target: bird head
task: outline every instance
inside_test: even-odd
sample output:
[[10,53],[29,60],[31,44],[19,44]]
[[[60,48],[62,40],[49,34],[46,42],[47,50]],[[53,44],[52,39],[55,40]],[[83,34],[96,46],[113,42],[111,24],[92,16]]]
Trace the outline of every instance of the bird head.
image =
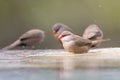
[[68,26],[61,23],[57,23],[53,25],[52,32],[55,37],[58,37],[62,32],[67,30],[68,31],[72,31],[72,29],[68,27]]
[[55,23],[57,24],[53,25],[53,29],[52,27],[53,33],[52,31],[53,35],[57,35],[59,31],[63,28],[63,24],[59,23]]
[[63,31],[58,37],[58,41],[59,39],[60,43],[62,43],[62,39],[71,35],[73,35],[73,33],[69,31]]

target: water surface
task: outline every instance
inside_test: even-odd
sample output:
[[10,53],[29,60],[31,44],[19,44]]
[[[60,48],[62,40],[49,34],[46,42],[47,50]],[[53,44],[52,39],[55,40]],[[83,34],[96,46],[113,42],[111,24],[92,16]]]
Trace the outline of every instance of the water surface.
[[116,53],[113,53],[109,50],[111,53],[108,53],[108,50],[105,49],[100,49],[90,50],[89,53],[83,54],[72,54],[68,53],[63,50],[17,50],[5,51],[1,51],[0,58],[0,80],[120,80],[119,73],[120,75],[120,58],[119,60],[120,54],[118,48],[117,49],[113,48],[115,49],[111,49],[116,51]]

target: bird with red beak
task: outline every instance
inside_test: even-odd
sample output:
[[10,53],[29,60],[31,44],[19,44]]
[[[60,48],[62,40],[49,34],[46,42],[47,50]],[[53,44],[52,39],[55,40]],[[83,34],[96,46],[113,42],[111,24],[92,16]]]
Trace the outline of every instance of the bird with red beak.
[[44,31],[39,29],[32,29],[26,32],[21,36],[17,39],[19,40],[17,40],[13,43],[1,49],[2,50],[7,50],[12,49],[18,46],[26,46],[24,47],[29,46],[35,46],[40,44],[44,41],[45,35]]
[[57,39],[59,35],[64,31],[71,31],[72,33],[72,29],[66,25],[61,23],[57,23],[53,25],[52,30],[53,35],[54,35]]
[[[85,39],[91,40],[91,41],[95,40],[99,40],[103,39],[103,32],[99,27],[99,26],[95,24],[92,24],[88,26],[85,30],[82,37]],[[73,30],[69,27],[68,26],[61,23],[55,23],[57,24],[53,25],[52,31],[53,29],[53,34],[57,39],[59,35],[64,31],[69,31],[73,32]],[[95,47],[100,45],[102,43],[99,43],[94,45],[91,47]],[[61,42],[61,41],[60,40],[60,42]]]
[[92,46],[100,43],[106,41],[110,40],[109,39],[105,39],[90,41],[92,40],[84,39],[83,37],[76,35],[69,31],[64,31],[59,35],[58,39],[61,41],[64,48],[67,52],[78,53],[87,53]]

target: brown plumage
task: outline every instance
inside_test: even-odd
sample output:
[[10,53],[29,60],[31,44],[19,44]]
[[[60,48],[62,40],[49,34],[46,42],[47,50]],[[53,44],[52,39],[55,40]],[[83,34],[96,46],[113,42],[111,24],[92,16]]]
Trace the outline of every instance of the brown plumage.
[[45,36],[44,31],[43,31],[39,29],[32,29],[28,31],[18,38],[18,40],[17,40],[11,44],[1,49],[2,50],[7,50],[12,49],[18,46],[33,46],[41,44],[44,40]]
[[92,40],[84,39],[83,37],[76,35],[69,31],[65,31],[61,33],[59,37],[58,37],[60,41],[61,41],[63,46],[66,51],[74,53],[84,53],[88,52],[90,48],[94,45],[98,44],[105,41],[108,41],[108,39],[104,39],[91,41]]
[[85,30],[83,34],[83,38],[91,40],[95,40],[102,39],[103,38],[103,34],[102,30],[97,26],[99,25],[93,24],[92,24],[88,26]]
[[[103,32],[99,27],[99,26],[95,24],[92,24],[88,26],[85,30],[83,34],[83,38],[86,39],[88,39],[92,41],[97,40],[102,40],[103,38]],[[99,45],[100,45],[100,43],[92,46],[95,47]]]

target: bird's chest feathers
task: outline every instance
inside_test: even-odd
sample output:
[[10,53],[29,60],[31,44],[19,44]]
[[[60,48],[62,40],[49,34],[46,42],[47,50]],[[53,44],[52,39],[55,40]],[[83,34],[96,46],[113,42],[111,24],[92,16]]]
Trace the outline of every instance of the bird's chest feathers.
[[75,42],[73,37],[70,37],[68,36],[62,39],[63,45],[64,48],[67,49],[72,49],[76,48]]

